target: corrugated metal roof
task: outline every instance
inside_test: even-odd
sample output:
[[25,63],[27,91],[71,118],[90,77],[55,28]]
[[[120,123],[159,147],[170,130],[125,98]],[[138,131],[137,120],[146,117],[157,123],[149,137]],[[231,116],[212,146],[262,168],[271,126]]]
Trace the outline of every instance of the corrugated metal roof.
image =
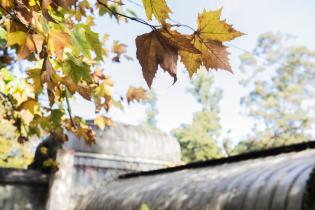
[[78,205],[78,210],[138,210],[141,204],[146,203],[150,208],[150,210],[300,210],[304,206],[304,210],[308,210],[313,209],[315,201],[312,198],[314,190],[314,180],[315,176],[313,172],[315,167],[315,142],[287,147],[279,148],[262,152],[258,152],[246,155],[212,161],[191,164],[174,168],[126,176],[98,189],[98,190],[88,195],[82,203]]

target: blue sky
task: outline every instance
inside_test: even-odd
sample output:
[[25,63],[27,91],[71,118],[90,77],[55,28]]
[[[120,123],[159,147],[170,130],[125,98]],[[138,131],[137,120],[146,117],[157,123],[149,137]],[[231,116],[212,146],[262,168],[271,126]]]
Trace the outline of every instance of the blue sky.
[[[212,71],[209,73],[214,75],[217,86],[223,89],[224,93],[224,97],[221,103],[221,118],[222,126],[224,131],[231,130],[230,137],[237,141],[249,131],[251,126],[251,121],[241,115],[241,109],[239,105],[239,98],[246,92],[238,83],[240,76],[238,69],[238,57],[242,52],[239,48],[250,51],[255,45],[259,35],[266,32],[278,32],[291,34],[296,36],[296,43],[303,44],[315,50],[315,0],[169,0],[167,1],[173,12],[172,19],[196,28],[196,22],[197,14],[204,9],[211,10],[217,9],[223,6],[223,14],[222,18],[225,19],[237,29],[247,34],[247,35],[228,43],[230,55],[230,59],[234,75],[223,71]],[[153,83],[153,88],[158,92],[158,105],[159,113],[157,117],[158,121],[158,127],[167,132],[183,123],[189,123],[192,118],[192,114],[200,109],[199,105],[195,101],[186,91],[189,84],[189,78],[185,71],[184,66],[179,63],[179,70],[178,82],[172,86],[172,78],[160,69]],[[121,40],[128,45],[128,54],[134,58],[133,62],[124,60],[119,64],[115,64],[108,61],[104,67],[104,71],[111,76],[115,83],[114,94],[124,94],[130,85],[147,87],[142,76],[141,68],[135,57],[135,45],[134,40],[136,36],[151,31],[147,26],[132,22],[117,25],[115,21],[102,17],[97,20],[96,31],[103,33],[109,33],[112,40]],[[141,122],[144,118],[144,110],[142,105],[133,104],[123,111],[116,110],[112,110],[110,114],[114,120],[135,124]],[[73,104],[74,113],[87,118],[92,118],[94,114],[93,104],[77,99]],[[142,8],[125,0],[125,2],[135,10],[140,17],[145,17]],[[131,0],[140,4],[141,0]]]

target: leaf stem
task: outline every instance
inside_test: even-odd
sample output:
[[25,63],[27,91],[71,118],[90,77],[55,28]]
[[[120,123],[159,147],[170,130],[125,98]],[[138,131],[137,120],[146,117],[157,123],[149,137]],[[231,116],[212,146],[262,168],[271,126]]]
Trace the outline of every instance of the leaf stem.
[[73,119],[72,115],[71,108],[68,96],[68,90],[65,86],[65,95],[67,107],[67,111],[72,125],[74,127],[76,127],[74,122]]

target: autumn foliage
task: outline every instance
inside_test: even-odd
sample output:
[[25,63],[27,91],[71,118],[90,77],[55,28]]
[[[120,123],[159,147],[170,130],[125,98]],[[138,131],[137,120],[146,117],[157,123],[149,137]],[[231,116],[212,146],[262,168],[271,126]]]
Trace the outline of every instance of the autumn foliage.
[[[20,142],[27,141],[30,136],[35,135],[40,136],[46,133],[52,133],[60,135],[63,140],[67,140],[64,130],[66,129],[81,137],[89,144],[95,142],[95,134],[83,119],[72,115],[69,100],[71,96],[77,93],[87,100],[95,102],[95,113],[108,112],[111,106],[118,100],[112,96],[111,90],[114,83],[103,71],[104,62],[109,56],[113,62],[120,62],[122,55],[128,59],[126,52],[127,46],[117,40],[109,48],[108,39],[108,34],[101,35],[92,29],[96,17],[107,15],[119,21],[134,21],[152,28],[151,32],[137,36],[135,42],[137,49],[136,56],[141,65],[144,78],[150,88],[159,66],[177,81],[177,64],[180,59],[184,64],[191,78],[202,65],[209,69],[220,69],[228,71],[232,71],[228,61],[227,47],[222,43],[243,35],[220,18],[222,10],[209,11],[205,10],[199,14],[197,21],[197,30],[183,24],[170,24],[171,9],[167,5],[166,0],[143,0],[143,6],[148,20],[138,18],[132,11],[125,7],[123,0],[98,0],[93,3],[86,0],[1,0],[0,5],[1,18],[0,33],[1,66],[0,77],[0,98],[2,110],[0,120],[13,124],[16,128],[16,133]],[[131,100],[140,101],[146,98],[144,89],[132,88],[125,97],[129,103]],[[112,124],[111,119],[104,115],[98,114],[94,122],[103,128]],[[11,73],[17,60],[29,67],[22,68],[21,77],[16,77]],[[178,29],[182,27],[191,29],[191,34],[182,34]],[[154,17],[158,21],[159,25],[150,24]]]

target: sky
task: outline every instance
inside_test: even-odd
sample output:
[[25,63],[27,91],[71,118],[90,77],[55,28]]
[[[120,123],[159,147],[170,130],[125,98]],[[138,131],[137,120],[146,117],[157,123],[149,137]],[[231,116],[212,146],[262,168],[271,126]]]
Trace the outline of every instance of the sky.
[[[228,23],[233,25],[236,29],[246,34],[246,35],[225,44],[229,46],[230,60],[234,74],[223,71],[209,71],[215,78],[215,85],[223,89],[224,93],[221,103],[221,121],[223,132],[235,141],[242,139],[250,130],[252,122],[241,114],[242,110],[239,103],[240,97],[247,92],[238,83],[241,77],[238,70],[239,62],[239,55],[246,51],[252,51],[260,34],[267,32],[278,32],[291,34],[296,37],[295,43],[306,45],[311,49],[315,50],[315,0],[309,0],[166,0],[173,13],[171,19],[196,28],[196,21],[198,13],[204,9],[213,10],[223,7],[222,19],[226,19]],[[199,111],[200,107],[192,96],[186,91],[191,83],[182,63],[178,63],[178,80],[172,87],[172,78],[160,69],[155,77],[152,88],[157,92],[158,98],[157,106],[159,111],[157,116],[158,126],[163,131],[168,132],[184,123],[190,123],[194,112]],[[110,75],[115,83],[113,94],[118,95],[125,94],[129,86],[141,87],[147,87],[142,75],[141,68],[136,58],[136,50],[134,40],[136,36],[150,31],[149,27],[133,22],[117,24],[115,20],[102,17],[97,19],[95,30],[101,33],[110,33],[110,40],[119,40],[128,45],[128,55],[134,58],[132,62],[123,59],[120,64],[108,62],[104,65],[104,72]],[[133,124],[140,124],[145,118],[144,106],[137,104],[132,104],[123,111],[114,109],[109,113],[113,120]],[[92,118],[95,114],[93,104],[76,98],[72,103],[74,113],[88,119]],[[140,5],[142,0],[125,0],[126,4],[134,9],[140,18],[146,19],[144,12]],[[232,130],[228,135],[227,130]]]

